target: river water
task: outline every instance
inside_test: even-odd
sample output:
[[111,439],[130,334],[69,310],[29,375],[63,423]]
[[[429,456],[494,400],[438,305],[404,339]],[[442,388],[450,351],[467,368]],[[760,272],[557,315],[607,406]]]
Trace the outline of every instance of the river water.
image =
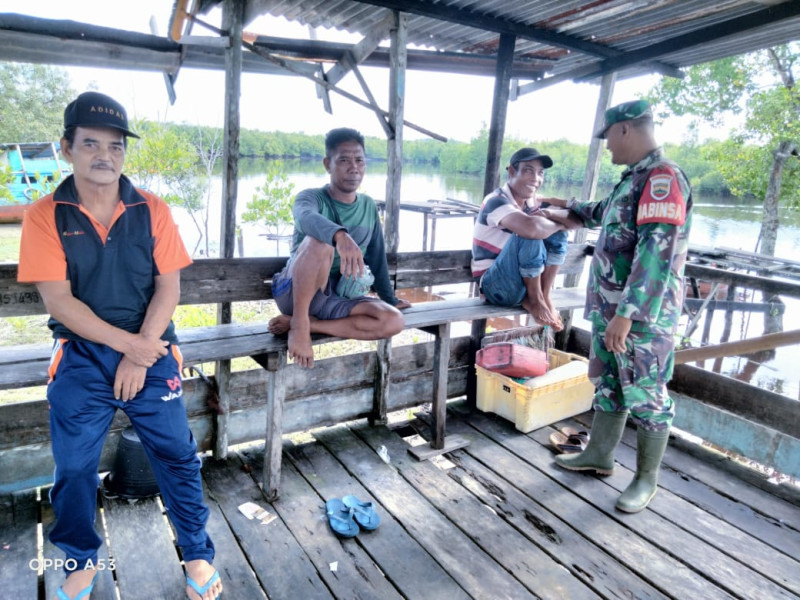
[[[693,246],[728,248],[751,252],[755,251],[760,229],[761,205],[757,202],[728,198],[700,196],[695,198],[693,224],[690,242]],[[778,348],[771,357],[760,357],[759,361],[735,357],[725,359],[713,369],[796,399],[800,399],[800,375],[797,370],[796,347]],[[483,178],[478,176],[440,174],[435,168],[410,166],[404,169],[401,193],[401,202],[449,198],[479,204],[482,196]],[[453,250],[471,248],[471,218],[440,219],[436,226],[436,250]],[[268,229],[260,225],[241,224],[244,256],[269,256],[288,255],[288,241],[267,240],[264,236]],[[800,212],[783,209],[781,213],[776,250],[776,256],[793,259],[800,256]],[[309,187],[318,187],[327,183],[328,177],[321,164],[298,161],[285,161],[283,167],[296,192]],[[241,216],[256,187],[264,183],[267,163],[263,161],[246,161],[240,173],[237,214]],[[422,214],[400,210],[400,251],[422,251]],[[735,312],[730,341],[760,336],[763,332],[763,316],[759,313]],[[361,189],[378,200],[385,197],[385,163],[372,163]],[[800,329],[800,300],[784,298],[787,307],[784,319],[784,330]],[[197,240],[197,231],[186,214],[176,209],[175,215],[186,243],[191,249]],[[219,234],[219,209],[214,205],[209,216],[211,245],[210,255],[215,256]],[[546,183],[539,193],[565,197],[580,195],[579,188],[553,186]],[[723,328],[723,313],[717,312],[713,318],[709,343],[719,343]],[[219,198],[221,193],[221,179],[216,177],[212,184],[212,198]],[[700,346],[703,322],[692,336],[692,346]],[[611,190],[602,190],[597,193],[599,199]],[[682,322],[680,332],[685,331],[686,323]],[[712,368],[713,361],[708,361],[705,367]]]

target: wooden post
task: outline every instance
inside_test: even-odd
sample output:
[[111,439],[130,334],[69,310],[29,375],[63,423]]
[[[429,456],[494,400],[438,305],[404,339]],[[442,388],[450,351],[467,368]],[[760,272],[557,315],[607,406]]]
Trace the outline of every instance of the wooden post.
[[402,152],[405,86],[407,59],[407,43],[408,15],[394,11],[395,23],[390,32],[390,71],[388,124],[393,133],[387,142],[387,175],[384,232],[387,252],[396,252],[399,245],[399,216],[401,192],[402,164],[403,156]]
[[[225,112],[223,160],[225,171],[223,178],[220,242],[220,258],[233,258],[235,243],[236,208],[237,191],[240,121],[239,106],[242,66],[242,36],[244,3],[239,0],[225,0],[223,7],[223,27],[227,32],[230,39],[230,45],[225,51]],[[230,361],[216,363],[216,369],[219,398],[222,414],[217,414],[217,436],[215,441],[214,456],[219,460],[227,457],[228,438],[229,396]],[[217,323],[231,323],[231,303],[222,303],[218,305]]]
[[433,371],[433,386],[431,434],[430,444],[412,447],[407,450],[419,460],[425,460],[467,446],[470,442],[461,436],[457,435],[446,437],[446,417],[447,393],[451,339],[451,325],[450,321],[422,329],[435,336]]
[[[587,159],[580,201],[589,202],[595,198],[603,149],[604,141],[594,137],[594,133],[603,126],[605,110],[609,107],[616,80],[616,73],[609,73],[602,77]],[[572,310],[562,316],[564,326],[563,330],[556,334],[556,347],[566,349],[571,328]],[[576,287],[579,283],[581,272],[564,276],[564,287]],[[585,243],[587,236],[586,228],[581,228],[574,231],[573,243],[580,244]]]
[[477,352],[480,350],[482,341],[486,331],[487,319],[472,320],[469,353],[469,364],[467,376],[467,391],[466,395],[467,405],[470,409],[474,409],[476,406],[477,381],[474,368]]
[[391,347],[392,342],[391,338],[378,340],[376,354],[376,363],[374,381],[373,412],[369,420],[371,425],[385,425],[387,422],[387,398],[390,381]]
[[450,335],[451,323],[447,322],[439,325],[435,341],[434,360],[433,369],[434,373],[433,390],[433,404],[432,408],[433,426],[431,446],[435,449],[443,449],[445,445],[445,434],[448,371],[450,354]]
[[278,499],[281,472],[283,404],[285,397],[285,377],[287,362],[287,350],[281,351],[264,356],[257,361],[269,371],[266,408],[267,416],[265,435],[265,453],[262,477],[263,490],[269,503]]
[[500,176],[500,164],[504,137],[511,78],[511,73],[516,36],[512,34],[502,33],[500,37],[497,60],[495,84],[490,127],[489,131],[486,168],[483,192],[485,196],[498,187]]

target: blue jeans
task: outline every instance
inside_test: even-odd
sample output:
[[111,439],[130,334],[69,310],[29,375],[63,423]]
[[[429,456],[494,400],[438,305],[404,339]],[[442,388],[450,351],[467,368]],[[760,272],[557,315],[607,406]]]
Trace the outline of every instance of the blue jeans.
[[522,278],[534,278],[540,276],[546,266],[564,264],[568,242],[566,231],[559,231],[543,240],[523,238],[515,234],[511,236],[494,262],[481,279],[481,290],[490,304],[501,306],[519,306],[528,292]]

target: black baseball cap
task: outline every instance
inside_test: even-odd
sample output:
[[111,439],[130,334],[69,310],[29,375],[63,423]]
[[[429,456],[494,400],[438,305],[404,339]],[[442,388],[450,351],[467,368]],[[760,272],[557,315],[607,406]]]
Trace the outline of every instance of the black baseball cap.
[[67,106],[64,112],[64,129],[75,126],[100,128],[104,127],[116,129],[122,132],[125,136],[137,138],[140,137],[129,129],[127,115],[123,106],[107,95],[97,92],[90,91],[81,94]]
[[539,151],[534,148],[527,147],[516,151],[511,157],[508,164],[515,167],[520,162],[535,160],[539,160],[546,169],[553,166],[553,161],[548,155],[540,154]]

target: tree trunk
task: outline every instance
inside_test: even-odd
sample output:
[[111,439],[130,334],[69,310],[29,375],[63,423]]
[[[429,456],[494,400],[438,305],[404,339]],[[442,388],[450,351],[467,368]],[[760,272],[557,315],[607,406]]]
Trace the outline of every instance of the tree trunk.
[[[760,240],[761,244],[760,253],[774,257],[779,223],[778,210],[782,179],[782,173],[787,160],[795,148],[795,143],[783,140],[773,152],[773,158],[768,185],[764,200],[764,206]],[[782,316],[765,313],[764,320],[764,333],[774,333],[782,330]],[[776,302],[778,297],[765,297],[764,302]]]

